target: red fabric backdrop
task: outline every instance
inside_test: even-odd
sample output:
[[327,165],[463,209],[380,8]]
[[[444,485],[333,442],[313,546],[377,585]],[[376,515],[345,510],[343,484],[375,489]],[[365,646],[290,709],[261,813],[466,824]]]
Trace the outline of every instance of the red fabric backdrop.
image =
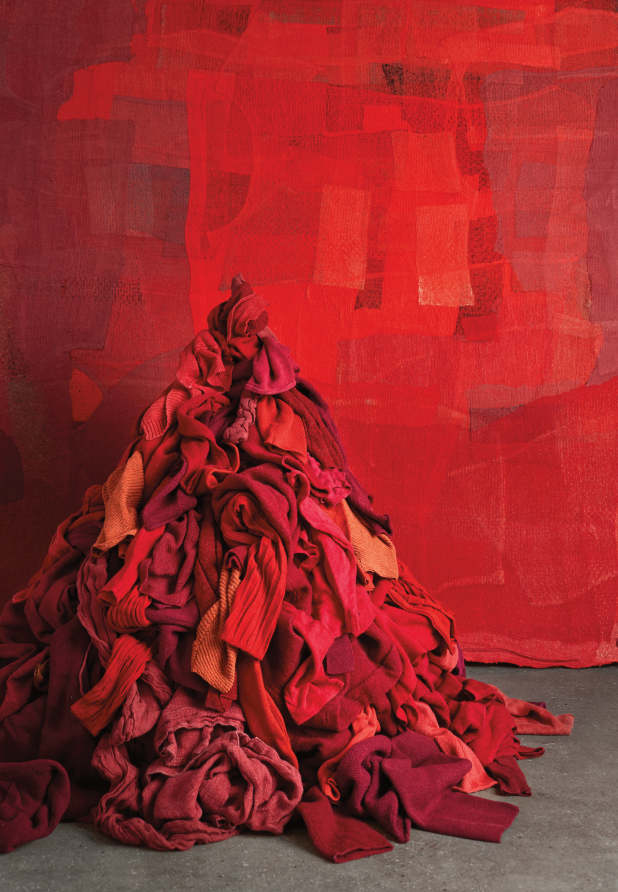
[[77,505],[85,487],[108,476],[123,449],[132,418],[171,378],[179,349],[204,325],[209,309],[225,297],[233,274],[240,272],[270,300],[271,325],[330,403],[358,476],[394,521],[396,546],[418,577],[455,611],[466,657],[531,665],[591,665],[616,660],[618,397],[618,19],[616,0],[500,0],[500,9],[483,0],[233,0],[3,0],[0,197],[0,520],[3,595],[8,598],[36,568],[56,524]]

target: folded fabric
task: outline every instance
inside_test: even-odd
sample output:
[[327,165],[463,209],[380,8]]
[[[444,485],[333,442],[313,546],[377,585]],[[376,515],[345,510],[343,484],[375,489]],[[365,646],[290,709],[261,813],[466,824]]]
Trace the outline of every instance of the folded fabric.
[[349,536],[359,568],[366,573],[373,572],[384,578],[397,579],[399,575],[398,564],[395,548],[388,536],[384,533],[379,536],[369,530],[357,517],[349,506],[345,499],[342,503],[349,531]]
[[372,817],[399,842],[408,842],[411,823],[422,829],[449,835],[498,843],[503,833],[511,824],[519,810],[513,805],[474,797],[450,789],[460,782],[470,767],[470,762],[441,753],[433,741],[410,730],[392,739],[379,735],[362,741],[351,748],[341,762],[335,776],[342,800],[352,815],[360,817]]
[[58,763],[44,758],[33,761],[18,763],[0,763],[0,852],[7,853],[27,842],[47,836],[55,829],[67,808],[70,796],[70,785],[66,770]]
[[332,803],[318,787],[312,787],[305,794],[297,809],[305,824],[309,837],[319,854],[328,860],[338,864],[391,851],[394,846],[374,829],[351,815],[348,811]]

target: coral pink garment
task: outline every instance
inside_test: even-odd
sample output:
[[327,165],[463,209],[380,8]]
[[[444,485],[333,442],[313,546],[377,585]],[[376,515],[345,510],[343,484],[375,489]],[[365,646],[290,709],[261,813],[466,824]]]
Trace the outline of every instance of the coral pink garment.
[[514,719],[515,732],[521,734],[570,735],[574,722],[574,717],[568,713],[559,716],[555,716],[542,706],[514,698],[510,698],[499,692],[504,704]]

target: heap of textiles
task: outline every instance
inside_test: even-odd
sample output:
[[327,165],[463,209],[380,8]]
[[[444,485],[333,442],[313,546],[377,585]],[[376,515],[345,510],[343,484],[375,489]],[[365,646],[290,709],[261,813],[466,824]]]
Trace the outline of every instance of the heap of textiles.
[[[378,515],[348,466],[336,427],[321,396],[302,378],[288,351],[269,330],[265,301],[238,275],[229,300],[211,311],[208,327],[182,352],[175,380],[137,421],[130,446],[105,485],[89,488],[80,511],[60,525],[41,569],[3,610],[0,634],[0,851],[49,834],[61,819],[89,821],[111,838],[160,850],[185,849],[251,829],[281,833],[290,821],[303,821],[319,853],[337,862],[391,850],[389,838],[405,843],[413,824],[430,831],[497,842],[518,811],[511,803],[468,795],[496,784],[504,794],[530,794],[518,762],[544,752],[520,745],[516,733],[569,734],[572,716],[553,717],[542,705],[512,700],[490,685],[467,679],[451,614],[425,591],[396,556],[388,517]],[[361,819],[376,820],[387,837]]]

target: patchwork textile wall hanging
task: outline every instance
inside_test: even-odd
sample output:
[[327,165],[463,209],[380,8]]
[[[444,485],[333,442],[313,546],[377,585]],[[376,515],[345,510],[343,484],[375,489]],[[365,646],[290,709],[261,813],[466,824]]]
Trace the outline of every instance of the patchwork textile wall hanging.
[[376,514],[390,513],[397,553],[421,583],[455,615],[465,658],[533,666],[589,666],[617,660],[618,348],[618,15],[615,0],[429,0],[26,0],[4,0],[0,93],[0,517],[3,600],[7,602],[41,564],[57,524],[78,506],[89,485],[103,483],[118,465],[134,420],[175,376],[180,350],[206,327],[211,309],[225,300],[239,270],[268,304],[271,325],[300,367],[302,378],[326,398],[357,479],[371,493]]

